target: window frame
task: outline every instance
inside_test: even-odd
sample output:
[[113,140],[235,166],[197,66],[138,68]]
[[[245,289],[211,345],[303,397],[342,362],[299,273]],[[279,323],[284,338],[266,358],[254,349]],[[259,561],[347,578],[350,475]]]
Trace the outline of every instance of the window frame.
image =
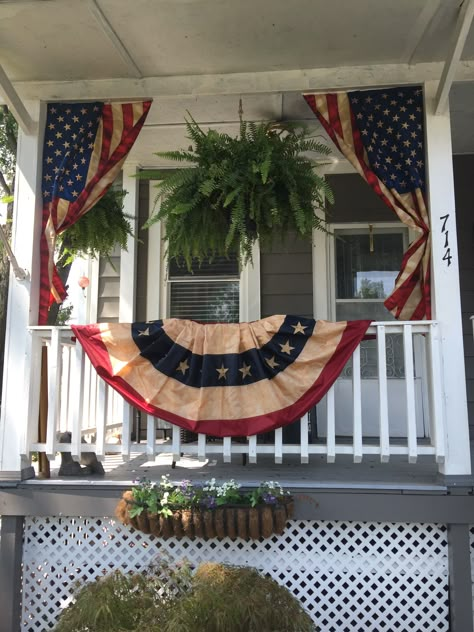
[[356,222],[352,223],[335,223],[328,226],[328,286],[329,308],[329,316],[331,320],[336,320],[336,311],[338,303],[352,303],[356,301],[359,303],[383,303],[384,299],[357,299],[353,298],[347,299],[338,299],[336,296],[337,289],[336,284],[336,246],[335,241],[337,232],[342,231],[346,234],[359,234],[363,231],[369,231],[369,223],[373,228],[374,234],[393,233],[398,233],[402,234],[403,240],[403,253],[408,247],[411,235],[408,228],[400,222]]

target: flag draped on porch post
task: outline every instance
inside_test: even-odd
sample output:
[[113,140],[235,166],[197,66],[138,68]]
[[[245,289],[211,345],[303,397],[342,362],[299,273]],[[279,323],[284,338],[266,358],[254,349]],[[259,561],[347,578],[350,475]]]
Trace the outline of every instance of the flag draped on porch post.
[[148,413],[191,431],[219,436],[246,436],[268,431],[288,424],[299,418],[319,401],[329,389],[366,333],[371,321],[358,321],[333,323],[294,316],[278,315],[250,323],[200,324],[194,321],[173,319],[127,324],[104,323],[71,327],[100,376],[134,406]]
[[420,87],[404,87],[400,88],[329,94],[304,94],[305,99],[335,144],[377,194],[396,214],[403,223],[418,234],[404,255],[400,272],[396,280],[394,291],[385,301],[385,306],[398,319],[404,320],[431,319],[430,282],[430,232],[425,193],[423,95]]
[[40,249],[40,296],[38,321],[40,325],[46,324],[49,307],[54,300],[60,304],[67,294],[54,264],[54,254],[56,235],[74,224],[104,195],[118,174],[143,125],[151,105],[151,101],[129,103],[48,103],[43,153],[42,191],[43,199],[43,222]]

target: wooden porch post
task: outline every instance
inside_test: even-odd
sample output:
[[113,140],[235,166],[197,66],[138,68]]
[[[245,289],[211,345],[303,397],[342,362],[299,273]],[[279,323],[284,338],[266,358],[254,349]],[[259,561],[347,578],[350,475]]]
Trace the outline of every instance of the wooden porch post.
[[445,462],[440,465],[440,471],[447,476],[458,476],[469,475],[471,471],[468,420],[462,330],[457,240],[450,118],[449,112],[435,114],[436,96],[438,82],[425,82],[425,124],[428,189],[431,224],[432,254],[433,318],[438,321],[441,344],[441,371],[443,410],[445,423],[447,449]]
[[32,117],[39,122],[38,131],[28,135],[20,129],[18,139],[17,170],[14,205],[12,247],[20,266],[28,272],[25,280],[17,281],[11,271],[8,304],[1,417],[0,422],[0,479],[17,480],[35,475],[26,455],[20,456],[25,451],[26,437],[32,433],[38,424],[38,412],[29,415],[29,402],[31,394],[30,371],[33,347],[32,338],[27,331],[27,326],[37,324],[39,288],[39,240],[41,228],[42,201],[41,196],[41,170],[42,136],[45,108],[37,101],[28,106]]
[[[138,166],[131,162],[126,162],[123,167],[123,189],[128,192],[124,199],[125,212],[134,219],[129,219],[135,237],[128,237],[126,250],[121,251],[120,266],[119,322],[131,322],[135,320],[136,305],[137,269],[137,240],[139,228],[138,223],[138,202],[139,180],[134,177],[138,170]],[[121,403],[122,425],[122,457],[128,460],[130,453],[130,441],[133,419],[133,408],[123,399]]]

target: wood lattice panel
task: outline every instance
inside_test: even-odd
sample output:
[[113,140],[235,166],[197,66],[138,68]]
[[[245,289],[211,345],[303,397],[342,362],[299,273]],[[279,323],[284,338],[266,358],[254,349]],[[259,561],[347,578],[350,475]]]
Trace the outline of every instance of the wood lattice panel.
[[185,558],[194,566],[205,560],[257,567],[290,589],[300,600],[317,623],[321,632],[364,631],[448,631],[448,583],[446,530],[443,526],[430,524],[292,521],[283,535],[257,542],[174,539],[159,542],[153,537],[130,531],[112,518],[27,518],[25,525],[22,632],[44,631],[52,627],[62,609],[70,601],[70,587],[78,580],[82,583],[114,569],[137,570],[147,565],[161,552],[177,560]]

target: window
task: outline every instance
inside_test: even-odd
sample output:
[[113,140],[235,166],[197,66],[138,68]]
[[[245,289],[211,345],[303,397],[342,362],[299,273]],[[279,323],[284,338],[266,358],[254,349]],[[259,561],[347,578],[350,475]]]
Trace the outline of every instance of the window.
[[175,260],[170,263],[168,279],[168,293],[169,317],[176,318],[192,319],[200,322],[239,322],[239,308],[240,280],[239,263],[236,256],[217,257],[211,262],[193,262],[191,273],[184,262],[178,264]]
[[396,278],[399,273],[405,248],[406,230],[377,227],[370,232],[369,228],[359,229],[335,229],[335,278],[336,320],[358,319],[389,320],[391,316],[382,303],[393,290]]

